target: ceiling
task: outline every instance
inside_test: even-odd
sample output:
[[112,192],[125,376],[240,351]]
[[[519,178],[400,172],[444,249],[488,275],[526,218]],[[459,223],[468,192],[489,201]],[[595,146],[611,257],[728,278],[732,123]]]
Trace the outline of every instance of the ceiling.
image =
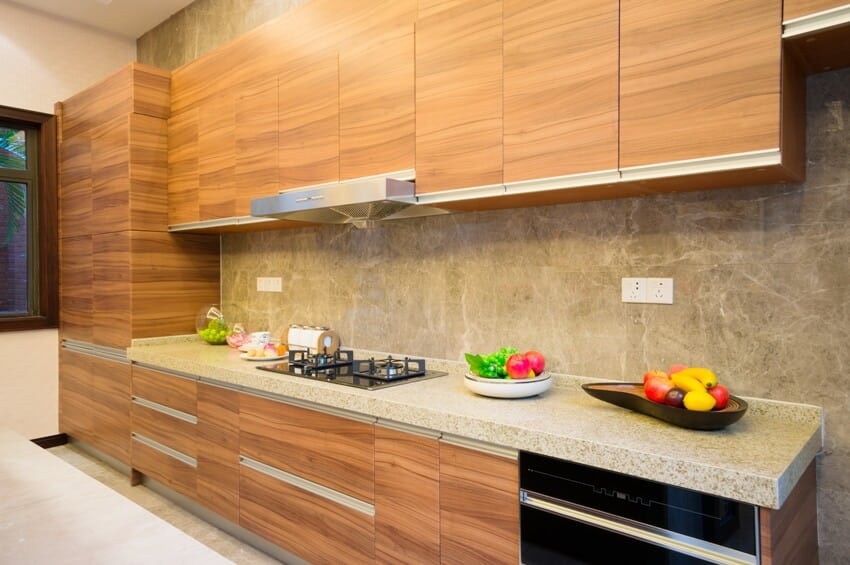
[[16,4],[57,17],[83,24],[130,39],[136,39],[192,2],[194,0],[9,0]]

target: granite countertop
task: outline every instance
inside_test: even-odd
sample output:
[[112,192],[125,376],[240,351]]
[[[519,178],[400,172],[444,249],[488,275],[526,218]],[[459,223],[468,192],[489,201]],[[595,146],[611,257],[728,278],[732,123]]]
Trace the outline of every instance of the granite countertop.
[[[497,399],[478,396],[467,389],[463,382],[466,364],[429,358],[428,369],[448,371],[448,376],[372,391],[257,370],[258,362],[242,360],[238,351],[226,346],[210,346],[192,335],[134,340],[127,352],[130,361],[250,392],[257,391],[301,403],[334,409],[382,421],[390,421],[513,449],[526,450],[770,508],[779,509],[822,446],[822,408],[814,406],[745,397],[750,407],[742,419],[722,430],[698,431],[686,429],[594,399],[582,390],[580,384],[602,380],[553,373],[553,388],[540,396],[524,399]],[[358,355],[380,355],[384,352],[358,352]]]

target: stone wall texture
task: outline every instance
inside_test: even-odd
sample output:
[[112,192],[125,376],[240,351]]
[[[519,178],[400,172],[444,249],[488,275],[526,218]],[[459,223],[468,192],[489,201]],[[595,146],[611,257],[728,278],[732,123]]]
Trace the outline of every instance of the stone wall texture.
[[[807,178],[805,182],[445,216],[384,223],[363,230],[349,226],[327,226],[222,236],[222,303],[226,314],[253,330],[282,328],[291,323],[331,326],[339,332],[346,346],[461,361],[464,352],[486,352],[504,345],[543,350],[553,371],[608,379],[637,380],[646,369],[678,363],[710,366],[735,394],[814,404],[825,408],[825,450],[818,458],[820,561],[826,564],[846,563],[850,549],[850,352],[850,68],[811,76],[807,80]],[[200,0],[138,40],[140,61],[171,69],[285,11],[298,2],[240,2],[233,0]],[[624,304],[620,300],[621,277],[672,277],[675,282],[675,305]],[[282,293],[256,293],[257,276],[282,276]]]

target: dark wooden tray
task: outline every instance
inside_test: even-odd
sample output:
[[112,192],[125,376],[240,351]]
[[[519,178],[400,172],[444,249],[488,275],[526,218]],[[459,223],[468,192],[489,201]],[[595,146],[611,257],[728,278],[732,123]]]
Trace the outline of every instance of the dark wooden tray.
[[694,411],[658,403],[649,400],[645,396],[642,383],[607,382],[583,384],[582,388],[591,396],[612,404],[654,417],[671,424],[686,428],[698,430],[714,430],[721,429],[739,420],[747,410],[747,402],[730,394],[728,404],[724,409],[707,412]]

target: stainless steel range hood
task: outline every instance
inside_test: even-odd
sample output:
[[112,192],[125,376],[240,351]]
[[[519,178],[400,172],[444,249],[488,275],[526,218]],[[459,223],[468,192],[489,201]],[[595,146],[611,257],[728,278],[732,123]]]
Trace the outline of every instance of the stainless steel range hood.
[[418,217],[450,213],[446,210],[417,204],[414,183],[410,180],[415,173],[411,170],[335,183],[331,183],[284,191],[275,196],[254,199],[251,204],[252,216],[318,223],[353,224],[358,227],[363,227],[375,221]]

